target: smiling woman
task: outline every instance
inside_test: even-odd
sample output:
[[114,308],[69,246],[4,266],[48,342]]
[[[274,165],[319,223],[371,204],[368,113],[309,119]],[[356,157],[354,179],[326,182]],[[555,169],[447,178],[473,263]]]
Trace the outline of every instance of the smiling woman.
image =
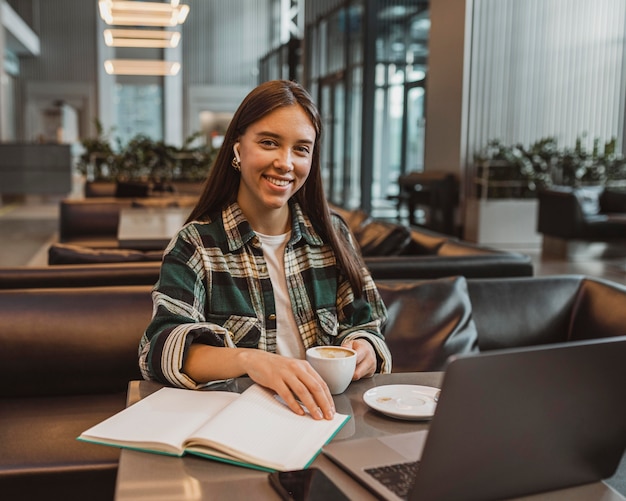
[[316,419],[332,419],[334,404],[327,384],[305,359],[305,350],[316,345],[348,346],[358,354],[352,380],[391,370],[391,356],[380,329],[386,318],[386,310],[373,281],[354,246],[346,224],[329,210],[322,186],[320,164],[321,118],[308,93],[297,83],[281,80],[267,82],[254,89],[242,102],[231,121],[201,197],[185,225],[165,252],[160,277],[154,292],[155,313],[140,346],[140,367],[145,378],[188,388],[199,388],[211,382],[247,374],[256,382],[277,392],[295,413],[304,414],[300,401]]

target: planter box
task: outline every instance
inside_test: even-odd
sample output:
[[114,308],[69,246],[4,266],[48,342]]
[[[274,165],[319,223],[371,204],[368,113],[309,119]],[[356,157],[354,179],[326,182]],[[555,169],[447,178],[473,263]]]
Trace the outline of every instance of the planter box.
[[465,239],[470,241],[489,246],[517,249],[540,249],[542,236],[537,231],[537,217],[538,203],[537,199],[483,199],[471,198],[466,201],[465,228]]

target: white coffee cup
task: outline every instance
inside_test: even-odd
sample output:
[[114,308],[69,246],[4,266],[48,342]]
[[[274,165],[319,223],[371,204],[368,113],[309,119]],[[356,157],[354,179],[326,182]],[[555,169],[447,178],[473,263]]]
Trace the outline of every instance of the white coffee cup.
[[308,349],[306,352],[306,359],[319,374],[329,387],[331,394],[335,395],[343,393],[351,382],[356,366],[356,351],[350,348],[339,346],[317,346]]

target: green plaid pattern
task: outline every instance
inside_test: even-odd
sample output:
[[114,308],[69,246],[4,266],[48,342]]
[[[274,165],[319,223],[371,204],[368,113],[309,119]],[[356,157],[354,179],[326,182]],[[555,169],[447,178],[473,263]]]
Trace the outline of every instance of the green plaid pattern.
[[[187,388],[200,387],[181,371],[186,350],[192,342],[221,346],[256,348],[276,352],[276,312],[273,290],[260,242],[237,204],[233,204],[202,222],[197,221],[187,224],[171,242],[165,251],[160,277],[153,291],[153,319],[142,337],[139,349],[139,363],[144,378]],[[366,279],[362,298],[355,299],[350,283],[339,273],[332,248],[324,243],[296,202],[290,205],[292,218],[292,234],[285,251],[285,272],[293,311],[305,348],[316,345],[338,345],[353,338],[366,338],[377,352],[379,372],[391,372],[391,356],[380,330],[387,317],[386,309],[367,270],[363,269]],[[349,232],[341,219],[333,215],[333,223],[337,231]]]

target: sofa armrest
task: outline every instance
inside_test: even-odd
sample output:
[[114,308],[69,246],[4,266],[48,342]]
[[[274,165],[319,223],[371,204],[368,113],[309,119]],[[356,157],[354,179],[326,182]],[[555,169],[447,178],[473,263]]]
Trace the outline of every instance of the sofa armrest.
[[626,285],[620,284],[597,278],[585,278],[582,282],[577,294],[572,316],[568,340],[578,340],[591,339],[601,337],[626,336]]

